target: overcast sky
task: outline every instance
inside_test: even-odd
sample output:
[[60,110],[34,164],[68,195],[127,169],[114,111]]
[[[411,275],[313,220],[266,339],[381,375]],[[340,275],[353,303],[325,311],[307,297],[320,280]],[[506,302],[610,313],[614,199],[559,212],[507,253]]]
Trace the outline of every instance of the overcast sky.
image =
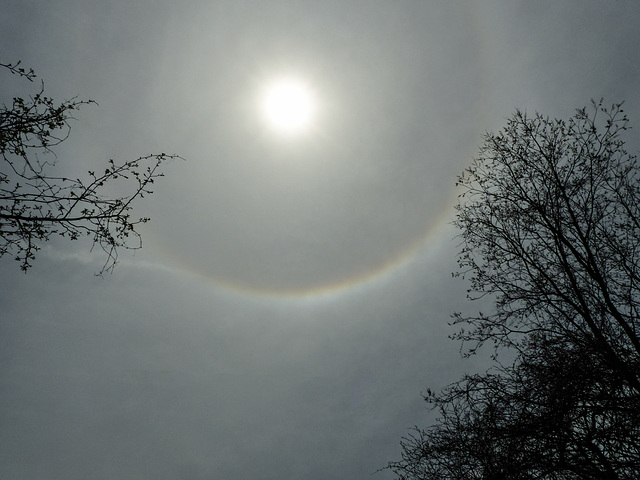
[[[455,381],[463,372],[485,368],[482,359],[460,360],[459,345],[447,339],[450,313],[475,307],[465,303],[465,283],[450,276],[456,267],[456,242],[450,225],[456,196],[455,179],[476,153],[484,132],[499,129],[516,108],[565,118],[594,98],[625,102],[632,124],[640,129],[640,8],[636,1],[454,1],[382,0],[298,1],[4,0],[0,9],[0,61],[21,61],[45,80],[48,94],[61,101],[74,96],[99,102],[78,112],[70,139],[57,149],[59,169],[80,174],[111,159],[126,160],[150,153],[177,153],[187,160],[168,163],[153,195],[137,204],[137,213],[153,217],[143,230],[145,248],[134,255],[124,252],[113,276],[94,277],[105,260],[85,242],[47,244],[26,276],[11,258],[0,258],[0,477],[4,480],[137,479],[176,480],[389,479],[389,471],[370,475],[400,454],[399,437],[430,420],[420,392]],[[264,119],[261,96],[267,86],[286,75],[305,84],[315,99],[315,113],[306,130],[284,136]],[[0,71],[2,101],[12,97],[17,84]],[[627,139],[630,152],[639,151],[634,129]]]

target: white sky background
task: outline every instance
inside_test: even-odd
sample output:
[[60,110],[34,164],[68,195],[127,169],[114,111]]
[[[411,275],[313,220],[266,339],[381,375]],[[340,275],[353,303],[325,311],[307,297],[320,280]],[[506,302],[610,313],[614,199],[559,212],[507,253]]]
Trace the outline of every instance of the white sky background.
[[[625,101],[633,125],[640,129],[639,50],[640,9],[634,1],[594,2],[267,1],[99,2],[5,1],[0,9],[0,50],[3,61],[21,60],[38,71],[53,98],[93,98],[100,104],[80,111],[70,139],[58,151],[60,169],[83,172],[111,158],[123,160],[158,151],[181,154],[187,161],[170,163],[154,195],[140,203],[138,213],[153,217],[144,230],[145,249],[130,257],[126,252],[112,277],[93,278],[103,259],[80,243],[48,245],[26,277],[10,258],[0,260],[0,479],[25,479],[341,479],[390,478],[389,472],[369,475],[399,455],[399,438],[414,424],[424,425],[428,419],[419,392],[457,380],[462,370],[480,368],[477,361],[460,362],[457,343],[447,341],[449,313],[466,308],[463,283],[450,278],[455,266],[454,232],[445,223],[451,219],[455,177],[475,155],[485,130],[498,130],[516,107],[564,118],[594,97]],[[255,95],[274,75],[298,75],[316,89],[319,115],[312,129],[300,138],[279,139],[262,125]],[[632,152],[639,147],[633,129],[628,139]]]

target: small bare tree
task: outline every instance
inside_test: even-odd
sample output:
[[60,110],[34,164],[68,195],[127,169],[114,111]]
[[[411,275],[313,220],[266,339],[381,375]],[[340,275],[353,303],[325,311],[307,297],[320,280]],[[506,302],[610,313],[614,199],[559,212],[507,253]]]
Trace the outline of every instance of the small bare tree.
[[[99,246],[107,256],[100,273],[112,270],[117,261],[118,249],[138,249],[143,245],[136,226],[149,220],[145,217],[131,217],[132,202],[152,192],[150,188],[156,179],[162,176],[159,169],[162,163],[177,156],[164,154],[147,155],[121,164],[110,159],[101,171],[89,171],[86,179],[57,176],[50,172],[56,163],[52,148],[64,141],[69,136],[71,115],[82,106],[95,102],[73,99],[57,103],[45,95],[43,81],[39,91],[28,98],[14,97],[11,103],[0,105],[0,242],[0,256],[13,255],[24,271],[30,268],[41,243],[57,235],[74,241],[82,236],[90,236],[94,246]],[[105,185],[114,182],[132,182],[129,195],[114,198],[104,194]],[[36,78],[34,71],[21,68],[19,62],[14,64],[0,64],[0,66],[30,82]]]

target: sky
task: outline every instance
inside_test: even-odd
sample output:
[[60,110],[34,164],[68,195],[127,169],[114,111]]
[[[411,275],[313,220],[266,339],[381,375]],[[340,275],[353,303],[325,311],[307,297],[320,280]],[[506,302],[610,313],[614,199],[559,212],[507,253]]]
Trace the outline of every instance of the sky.
[[[58,100],[75,97],[97,101],[77,112],[70,138],[57,148],[57,170],[82,174],[112,159],[124,161],[151,153],[177,154],[186,159],[168,162],[153,194],[136,204],[136,213],[153,218],[142,229],[144,248],[134,253],[122,252],[114,274],[95,277],[105,259],[86,242],[49,242],[26,275],[11,258],[0,258],[0,478],[8,480],[117,479],[124,480],[391,479],[390,471],[375,472],[400,456],[400,439],[413,425],[426,426],[433,418],[420,394],[455,381],[465,372],[482,371],[488,364],[483,356],[461,360],[458,343],[448,340],[450,313],[478,309],[466,301],[464,280],[452,278],[459,244],[453,226],[456,177],[475,156],[485,132],[499,130],[516,108],[565,119],[593,98],[624,103],[632,125],[640,124],[640,6],[634,1],[466,1],[372,0],[310,1],[132,0],[93,2],[75,0],[4,0],[0,12],[0,53],[3,62],[21,60],[45,81],[48,94]],[[286,77],[307,87],[315,106],[307,127],[285,135],[266,120],[262,110],[265,89]],[[3,73],[0,94],[4,103],[24,87]],[[633,129],[626,140],[630,153],[640,148]]]

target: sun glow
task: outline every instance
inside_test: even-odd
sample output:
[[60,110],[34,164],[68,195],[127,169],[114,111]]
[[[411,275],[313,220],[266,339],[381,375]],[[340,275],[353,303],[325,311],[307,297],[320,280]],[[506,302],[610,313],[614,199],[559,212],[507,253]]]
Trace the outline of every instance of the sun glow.
[[262,109],[265,120],[270,127],[280,133],[289,135],[301,133],[309,127],[313,119],[316,109],[314,97],[311,90],[302,82],[292,79],[283,79],[270,84],[265,90],[262,102]]

